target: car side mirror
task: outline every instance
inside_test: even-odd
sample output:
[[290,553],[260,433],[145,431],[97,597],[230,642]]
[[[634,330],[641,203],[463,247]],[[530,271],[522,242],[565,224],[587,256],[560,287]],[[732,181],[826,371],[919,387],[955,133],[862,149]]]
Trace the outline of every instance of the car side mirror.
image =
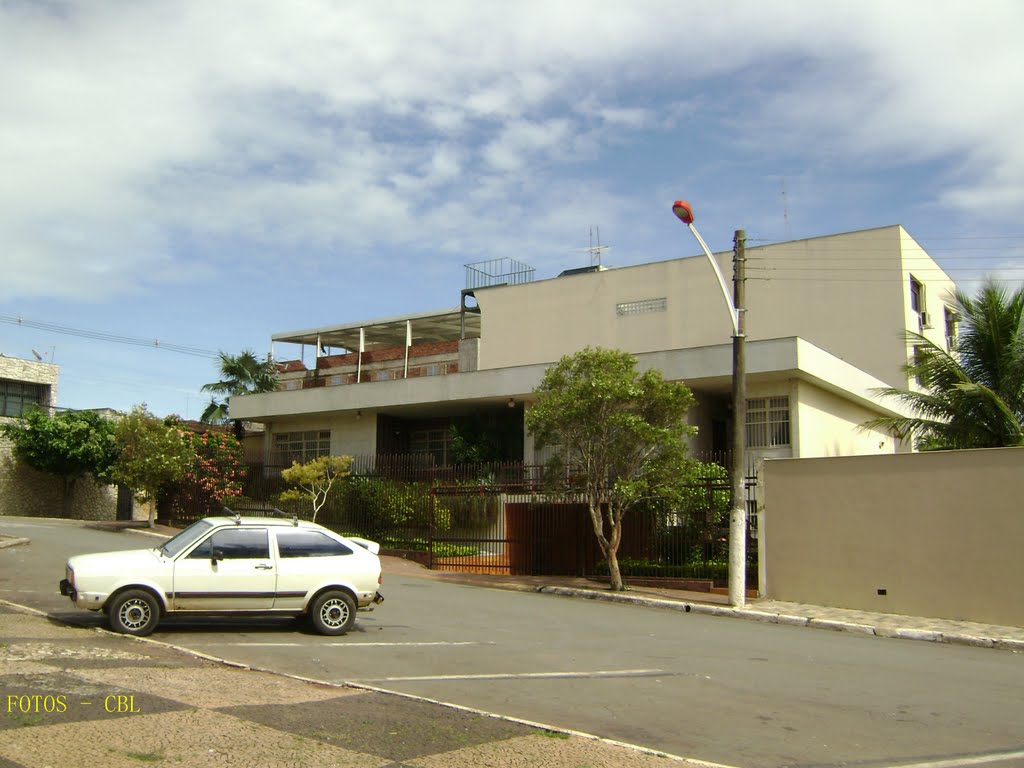
[[216,565],[219,561],[224,559],[224,555],[223,551],[218,549],[213,549],[211,557],[211,564]]

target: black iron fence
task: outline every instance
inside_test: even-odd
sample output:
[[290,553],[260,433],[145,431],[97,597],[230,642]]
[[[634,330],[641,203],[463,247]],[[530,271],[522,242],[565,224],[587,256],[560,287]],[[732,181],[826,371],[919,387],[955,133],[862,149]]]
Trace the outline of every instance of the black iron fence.
[[[581,494],[549,492],[544,485],[544,467],[513,463],[435,467],[413,457],[356,457],[350,476],[338,479],[315,521],[341,533],[361,536],[379,542],[383,549],[402,552],[435,569],[526,575],[607,576],[608,569],[597,543],[588,507]],[[620,570],[627,582],[642,579],[672,580],[678,586],[695,589],[726,585],[728,576],[729,481],[723,470],[709,465],[705,475],[692,477],[681,497],[671,501],[652,499],[641,502],[625,516],[619,555]],[[309,520],[312,515],[311,502],[282,502],[279,497],[288,487],[280,476],[281,467],[249,466],[242,496],[224,503],[249,515],[273,514],[274,507]],[[165,505],[164,516],[179,526],[220,511],[222,505],[194,503],[188,510],[179,505]],[[756,528],[748,527],[748,585],[757,584]],[[757,478],[747,477],[748,520],[756,521]]]

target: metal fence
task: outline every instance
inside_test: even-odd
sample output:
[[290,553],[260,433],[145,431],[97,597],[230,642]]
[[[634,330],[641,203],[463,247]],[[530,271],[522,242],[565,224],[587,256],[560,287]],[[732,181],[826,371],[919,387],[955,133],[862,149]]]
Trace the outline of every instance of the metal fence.
[[[550,492],[543,482],[544,467],[513,463],[436,467],[416,456],[355,458],[351,476],[339,479],[315,521],[343,534],[358,535],[379,542],[384,550],[400,551],[434,569],[517,575],[562,575],[604,578],[609,573],[599,548],[587,504],[579,493]],[[619,555],[620,569],[627,582],[642,579],[674,580],[677,586],[699,589],[728,583],[729,482],[721,470],[693,480],[673,503],[660,499],[643,500],[625,516]],[[251,515],[273,514],[274,507],[309,519],[312,506],[307,502],[281,503],[278,495],[288,487],[280,477],[280,467],[251,465],[241,498],[226,501],[230,507]],[[192,508],[166,507],[164,516],[180,526],[221,510],[220,504],[192,504]],[[748,584],[757,584],[756,528],[748,528]],[[747,477],[748,511],[756,512],[757,478]]]

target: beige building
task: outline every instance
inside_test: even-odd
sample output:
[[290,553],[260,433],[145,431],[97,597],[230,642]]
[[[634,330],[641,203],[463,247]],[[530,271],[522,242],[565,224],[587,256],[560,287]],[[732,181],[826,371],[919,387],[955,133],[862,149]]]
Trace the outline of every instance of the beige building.
[[[692,447],[698,456],[724,452],[727,443],[731,378],[731,329],[720,289],[704,255],[614,269],[586,268],[539,280],[529,267],[507,259],[467,267],[467,281],[458,308],[277,334],[272,337],[274,356],[280,363],[279,392],[231,398],[231,416],[265,424],[265,449],[270,464],[327,453],[365,455],[424,453],[443,463],[450,459],[452,424],[469,436],[498,435],[504,459],[539,460],[522,423],[533,392],[549,364],[588,345],[629,350],[644,368],[656,367],[669,379],[685,381],[699,402],[690,419],[700,429]],[[910,351],[903,332],[917,331],[945,345],[955,336],[954,283],[901,226],[882,228],[747,248],[747,439],[752,457],[811,457],[905,452],[910,448],[890,433],[860,429],[866,419],[894,413],[895,403],[878,399],[875,389],[909,384],[903,369]],[[731,252],[715,256],[727,280],[731,280]]]

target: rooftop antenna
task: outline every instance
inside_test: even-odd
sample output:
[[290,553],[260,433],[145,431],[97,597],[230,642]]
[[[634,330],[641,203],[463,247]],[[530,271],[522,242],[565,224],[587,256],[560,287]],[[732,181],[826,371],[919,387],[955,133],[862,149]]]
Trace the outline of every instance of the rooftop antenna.
[[32,353],[35,357],[37,361],[42,361],[43,359],[42,355],[34,349],[31,349]]
[[787,240],[793,239],[792,238],[790,227],[788,201],[784,177],[781,181],[781,195],[783,206],[784,226],[785,236]]
[[[604,251],[608,250],[611,246],[602,246],[600,242],[600,232],[599,227],[590,227],[590,244],[589,248],[584,249],[590,254],[591,266],[601,267],[602,261],[602,255]],[[596,245],[595,242],[595,233],[596,235]]]

